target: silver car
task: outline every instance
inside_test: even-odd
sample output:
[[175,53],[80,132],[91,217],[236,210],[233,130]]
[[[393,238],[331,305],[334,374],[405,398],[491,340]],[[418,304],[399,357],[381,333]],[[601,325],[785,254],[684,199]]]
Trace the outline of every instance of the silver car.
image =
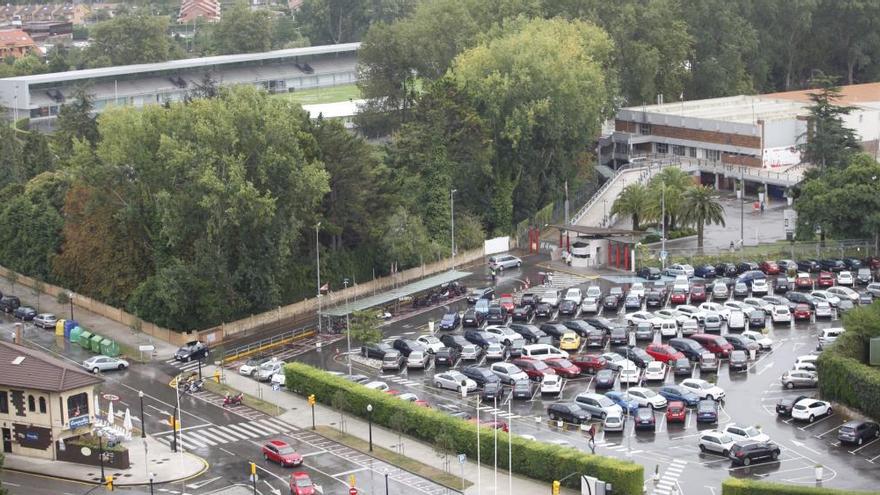
[[47,313],[43,313],[35,316],[33,320],[34,325],[45,329],[54,328],[57,322],[57,317],[53,314]]
[[605,416],[603,425],[606,432],[624,432],[626,420],[621,411],[610,412],[607,416]]
[[781,382],[784,387],[790,389],[798,387],[812,388],[818,386],[818,377],[815,372],[803,370],[791,370],[784,373],[781,378]]
[[427,367],[427,366],[430,361],[430,354],[426,351],[417,350],[413,350],[407,358],[406,363],[408,368],[419,368],[423,369]]
[[489,267],[500,271],[511,268],[519,268],[522,264],[522,260],[516,256],[508,255],[497,255],[489,258]]
[[582,393],[575,397],[575,403],[584,410],[588,412],[593,417],[602,419],[612,415],[622,415],[622,409],[620,405],[616,404],[610,399],[604,395],[593,393]]
[[483,351],[482,347],[475,345],[472,344],[463,346],[461,350],[461,354],[460,359],[468,361],[478,361],[482,357]]
[[460,391],[463,383],[464,383],[467,391],[470,392],[477,389],[477,385],[475,381],[467,377],[460,372],[452,370],[442,373],[435,374],[433,378],[433,383],[435,387],[449,390]]
[[709,452],[722,455],[726,457],[735,442],[731,436],[725,433],[714,430],[709,430],[702,433],[699,440],[699,447],[702,452]]
[[101,371],[106,371],[117,370],[121,371],[129,367],[129,363],[126,361],[118,358],[100,355],[94,356],[84,361],[82,365],[86,369],[94,373]]
[[726,284],[721,282],[718,282],[712,285],[712,297],[714,300],[727,299],[729,296],[729,292],[728,288]]
[[283,361],[273,360],[262,364],[254,376],[258,381],[268,382],[274,374],[279,373],[283,367],[284,363]]

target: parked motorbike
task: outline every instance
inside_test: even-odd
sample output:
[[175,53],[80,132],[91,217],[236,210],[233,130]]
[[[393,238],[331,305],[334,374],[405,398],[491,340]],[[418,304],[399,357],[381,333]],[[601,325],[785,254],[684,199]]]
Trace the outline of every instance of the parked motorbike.
[[231,396],[227,393],[224,398],[223,407],[241,405],[243,402],[243,393],[240,393],[234,396]]

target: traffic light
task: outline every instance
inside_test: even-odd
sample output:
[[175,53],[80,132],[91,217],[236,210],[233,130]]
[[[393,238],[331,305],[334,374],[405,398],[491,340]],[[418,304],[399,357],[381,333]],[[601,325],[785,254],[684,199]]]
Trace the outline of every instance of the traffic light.
[[558,481],[553,481],[552,484],[552,495],[559,495],[561,483]]
[[250,462],[250,472],[252,476],[256,475],[256,465],[254,462]]
[[107,475],[106,478],[106,489],[109,491],[113,491],[113,476],[111,475]]
[[316,398],[314,394],[310,394],[308,397],[308,402],[310,406],[314,406],[316,403]]

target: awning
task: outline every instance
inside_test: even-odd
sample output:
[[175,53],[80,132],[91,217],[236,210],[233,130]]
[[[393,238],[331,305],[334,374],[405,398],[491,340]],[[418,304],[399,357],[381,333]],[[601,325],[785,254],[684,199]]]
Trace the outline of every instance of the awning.
[[321,312],[322,315],[334,317],[341,317],[351,313],[383,305],[390,302],[437,287],[443,284],[458,280],[471,275],[471,273],[462,271],[452,270],[428,277],[424,279],[378,294],[358,300],[354,300],[347,303]]

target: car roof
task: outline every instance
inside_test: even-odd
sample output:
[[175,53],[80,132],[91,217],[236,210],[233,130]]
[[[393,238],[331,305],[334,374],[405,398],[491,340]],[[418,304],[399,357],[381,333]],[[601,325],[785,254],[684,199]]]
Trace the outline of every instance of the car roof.
[[273,445],[277,447],[285,447],[290,445],[288,443],[281,440],[273,439],[266,443]]

